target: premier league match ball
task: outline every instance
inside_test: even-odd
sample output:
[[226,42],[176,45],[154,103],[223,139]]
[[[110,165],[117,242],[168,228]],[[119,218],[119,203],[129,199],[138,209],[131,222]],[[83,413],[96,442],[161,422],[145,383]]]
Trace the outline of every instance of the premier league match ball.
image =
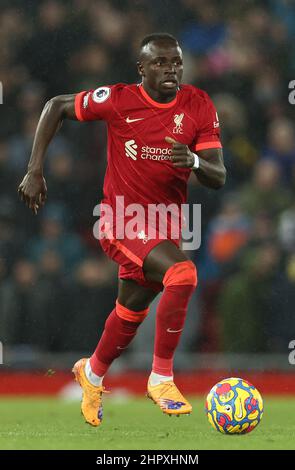
[[255,387],[247,381],[240,378],[229,378],[223,380],[215,385],[210,391],[206,400],[206,411],[208,419],[213,428],[222,433],[229,434],[243,434],[251,432],[259,423],[263,415],[263,401],[261,395]]

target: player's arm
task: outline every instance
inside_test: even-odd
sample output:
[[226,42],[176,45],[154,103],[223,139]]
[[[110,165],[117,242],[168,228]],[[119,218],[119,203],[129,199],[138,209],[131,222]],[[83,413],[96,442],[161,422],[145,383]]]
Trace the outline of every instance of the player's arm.
[[[170,137],[166,137],[165,140],[172,145],[172,154],[171,159],[174,166],[180,168],[192,168],[201,184],[207,187],[215,189],[220,189],[225,184],[226,176],[226,171],[223,160],[222,148],[199,150],[197,155],[192,152],[187,145],[185,145],[176,141]],[[195,168],[197,164],[199,168]]]
[[211,188],[215,189],[219,189],[225,184],[226,178],[226,169],[224,165],[222,149],[218,148],[216,149],[211,149],[199,150],[197,154],[199,164],[199,168],[193,170],[197,178],[202,185]]
[[64,119],[69,119],[76,120],[75,105],[75,94],[58,96],[53,98],[46,103],[40,117],[35,135],[30,159],[28,165],[27,173],[19,186],[18,191],[21,199],[36,215],[40,206],[44,205],[47,191],[46,182],[43,173],[43,169],[46,151],[50,142],[56,133],[60,128]]

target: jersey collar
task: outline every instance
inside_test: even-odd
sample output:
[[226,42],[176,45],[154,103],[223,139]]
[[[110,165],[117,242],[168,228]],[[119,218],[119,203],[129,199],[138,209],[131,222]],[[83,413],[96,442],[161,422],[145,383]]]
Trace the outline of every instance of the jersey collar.
[[152,99],[144,89],[141,83],[140,85],[139,83],[138,87],[143,97],[152,105],[159,108],[165,109],[173,107],[176,104],[177,100],[177,94],[176,96],[173,100],[168,103],[160,103]]

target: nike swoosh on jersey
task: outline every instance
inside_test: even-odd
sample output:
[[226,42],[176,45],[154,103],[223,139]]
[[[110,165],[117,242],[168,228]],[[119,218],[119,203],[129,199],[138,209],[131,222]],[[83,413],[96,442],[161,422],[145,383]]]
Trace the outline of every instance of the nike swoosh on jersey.
[[165,331],[172,333],[173,333],[181,332],[182,330],[183,329],[177,330],[173,330],[169,328]]
[[128,116],[126,119],[127,124],[128,123],[130,123],[134,122],[145,119],[143,118],[130,119]]

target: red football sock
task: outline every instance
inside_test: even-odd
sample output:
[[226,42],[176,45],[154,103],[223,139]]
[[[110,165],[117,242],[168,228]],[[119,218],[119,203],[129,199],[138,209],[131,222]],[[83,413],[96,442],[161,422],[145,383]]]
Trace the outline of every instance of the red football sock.
[[173,356],[180,339],[185,320],[188,303],[197,283],[197,278],[195,265],[190,261],[183,261],[175,264],[167,270],[163,280],[165,288],[163,293],[157,310],[156,321],[156,329],[154,354],[152,371],[158,374],[169,376],[173,376]]
[[116,306],[107,319],[105,323],[104,331],[94,353],[93,354],[90,359],[91,370],[97,375],[101,377],[104,376],[111,364],[127,347],[136,334],[138,326],[140,325],[148,313],[148,309],[138,312],[132,311],[121,305],[117,301]]

